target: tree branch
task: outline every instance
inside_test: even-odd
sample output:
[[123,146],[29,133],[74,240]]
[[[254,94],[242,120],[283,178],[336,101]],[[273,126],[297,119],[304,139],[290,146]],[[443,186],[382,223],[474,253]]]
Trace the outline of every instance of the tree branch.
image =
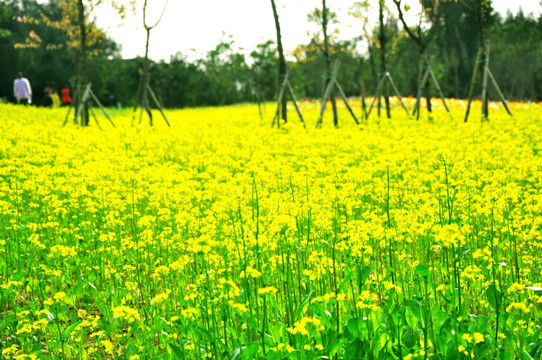
[[412,40],[418,44],[418,46],[422,47],[423,45],[422,41],[421,36],[416,36],[406,23],[403,12],[401,8],[401,0],[392,0],[395,4],[398,10],[399,18],[405,30],[408,34]]
[[146,21],[146,16],[147,0],[144,1],[143,12],[143,20],[144,28],[149,31],[150,30],[157,26],[160,22],[164,14],[167,7],[168,3],[169,0],[166,0],[165,4],[159,17],[155,23],[151,26],[148,25]]

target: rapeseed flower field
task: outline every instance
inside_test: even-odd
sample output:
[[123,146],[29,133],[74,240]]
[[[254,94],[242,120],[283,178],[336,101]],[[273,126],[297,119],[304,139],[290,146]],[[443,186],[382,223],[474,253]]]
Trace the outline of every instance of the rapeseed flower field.
[[513,118],[492,104],[490,121],[481,123],[475,114],[464,124],[464,102],[453,100],[451,116],[436,105],[433,118],[410,119],[397,107],[391,120],[374,116],[358,128],[344,108],[340,108],[341,128],[333,129],[327,111],[322,130],[313,129],[320,105],[314,101],[301,104],[308,126],[304,129],[292,111],[288,125],[270,129],[273,105],[268,103],[263,121],[255,105],[166,111],[172,127],[168,128],[157,115],[152,128],[145,124],[131,126],[131,112],[119,110],[114,113],[115,128],[101,119],[101,131],[92,120],[90,127],[62,126],[66,109],[53,110],[0,104],[0,352],[3,359],[445,359],[542,359],[542,107],[538,104],[511,103]]

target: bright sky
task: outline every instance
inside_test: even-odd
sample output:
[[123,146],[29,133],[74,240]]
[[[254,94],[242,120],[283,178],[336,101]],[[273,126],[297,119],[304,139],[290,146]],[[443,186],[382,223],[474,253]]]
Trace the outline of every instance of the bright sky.
[[[270,0],[170,0],[161,22],[151,32],[149,55],[154,60],[169,60],[170,56],[180,52],[190,59],[202,57],[223,39],[227,39],[231,35],[235,41],[234,46],[242,48],[247,55],[260,43],[276,38],[274,22]],[[308,42],[307,30],[316,28],[307,22],[307,13],[322,5],[320,0],[275,0],[278,8],[283,44],[286,51],[291,51],[299,44]],[[144,55],[145,33],[143,28],[141,11],[124,22],[121,26],[111,25],[118,23],[118,17],[105,9],[98,13],[97,24],[108,31],[109,36],[122,45],[122,57],[129,58]],[[348,16],[348,12],[354,0],[327,0],[331,10],[337,13],[340,21],[341,38],[350,39],[359,34],[361,29],[361,22]],[[493,0],[493,7],[504,15],[508,9],[515,14],[521,5],[526,14],[532,13],[540,14],[542,10],[538,0]],[[161,12],[165,0],[149,0],[148,23],[153,23]],[[376,0],[371,0],[375,9],[377,5]],[[377,19],[374,12],[373,17],[376,24]]]

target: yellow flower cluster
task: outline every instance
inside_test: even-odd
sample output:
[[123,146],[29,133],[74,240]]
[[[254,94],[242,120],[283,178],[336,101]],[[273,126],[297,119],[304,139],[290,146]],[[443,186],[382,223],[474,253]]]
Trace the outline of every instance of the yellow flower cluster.
[[[298,334],[308,336],[310,335],[309,330],[311,327],[318,332],[323,330],[326,328],[321,325],[321,321],[319,319],[312,317],[304,317],[295,322],[293,327],[287,328],[287,331],[293,334]],[[309,329],[306,327],[309,326]]]
[[151,299],[151,304],[158,305],[167,300],[170,294],[171,294],[171,290],[170,289],[166,289],[166,291],[157,295]]
[[55,245],[50,248],[51,254],[57,254],[63,257],[67,257],[69,258],[74,257],[78,254],[77,253],[76,247],[72,247],[61,245]]
[[132,323],[140,320],[140,316],[138,312],[133,308],[126,306],[122,305],[113,308],[113,317],[119,319],[123,319],[127,321],[128,323],[132,324]]
[[379,307],[375,304],[378,300],[378,295],[367,290],[363,290],[359,296],[357,301],[356,306],[359,309],[365,310],[374,311],[378,310]]
[[272,287],[259,288],[258,290],[258,294],[262,295],[269,294],[275,294],[278,290],[274,287],[270,286]]
[[517,312],[518,313],[529,313],[530,311],[530,309],[525,303],[521,302],[513,302],[506,308],[506,312],[511,313]]

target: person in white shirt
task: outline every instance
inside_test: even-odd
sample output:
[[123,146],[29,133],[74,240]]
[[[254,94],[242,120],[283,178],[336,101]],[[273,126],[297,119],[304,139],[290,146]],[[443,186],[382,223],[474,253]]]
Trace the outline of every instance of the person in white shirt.
[[19,72],[18,77],[14,82],[14,95],[17,101],[17,103],[21,103],[26,105],[31,103],[32,89],[29,80],[25,78],[21,72]]

